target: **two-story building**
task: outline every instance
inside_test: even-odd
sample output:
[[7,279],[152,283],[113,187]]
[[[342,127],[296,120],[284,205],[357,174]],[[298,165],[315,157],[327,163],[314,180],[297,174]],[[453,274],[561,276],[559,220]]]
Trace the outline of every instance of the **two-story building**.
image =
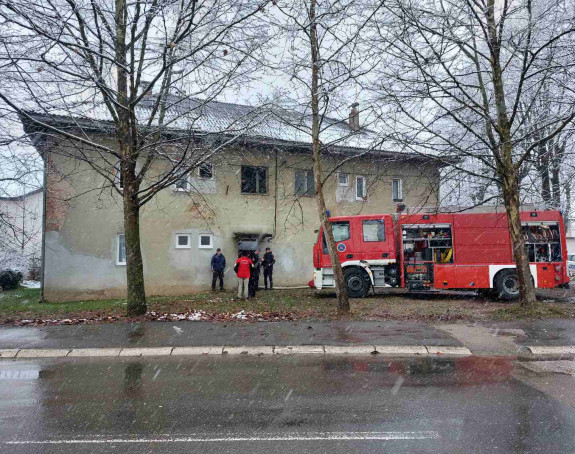
[[[262,122],[214,155],[191,174],[185,176],[175,185],[160,192],[141,211],[141,237],[147,295],[181,295],[209,288],[211,283],[210,257],[221,247],[227,259],[227,287],[235,285],[232,267],[240,248],[271,247],[276,259],[274,274],[276,287],[304,286],[313,277],[312,246],[316,238],[319,220],[314,188],[311,155],[311,138],[291,122],[275,117],[273,121]],[[84,163],[61,151],[65,143],[55,134],[25,120],[24,125],[46,165],[46,195],[44,263],[44,296],[49,301],[124,296],[126,280],[122,206],[121,197],[107,187],[108,182]],[[412,207],[437,205],[442,163],[430,157],[382,150],[376,147],[377,135],[371,131],[355,127],[347,121],[324,119],[329,123],[330,145],[326,149],[323,163],[326,180],[324,191],[330,215],[395,212],[398,202]],[[199,127],[215,133],[213,128],[236,123],[252,111],[252,107],[213,101],[203,108]],[[92,139],[115,146],[109,123],[95,119],[85,131]],[[85,120],[36,114],[39,121],[59,127],[66,125],[71,129]],[[331,139],[340,135],[341,141]]]

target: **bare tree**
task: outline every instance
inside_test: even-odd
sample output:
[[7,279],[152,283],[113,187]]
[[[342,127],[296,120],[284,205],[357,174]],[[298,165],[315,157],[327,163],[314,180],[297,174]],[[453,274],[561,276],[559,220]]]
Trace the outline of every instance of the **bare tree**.
[[[523,306],[535,303],[535,293],[521,229],[520,213],[522,169],[541,145],[555,140],[575,119],[574,62],[575,47],[574,4],[561,1],[505,0],[499,3],[494,0],[416,0],[411,2],[387,1],[385,12],[374,32],[382,53],[378,79],[374,86],[377,100],[382,107],[382,121],[394,130],[398,141],[408,144],[416,152],[433,152],[439,157],[449,154],[470,158],[454,168],[475,178],[491,181],[500,195],[506,210],[517,270],[519,291]],[[522,123],[541,99],[545,87],[561,88],[547,91],[545,102],[552,106],[549,118],[537,122],[536,129],[528,132]]]
[[[264,34],[258,26],[258,17],[265,13],[266,0],[203,0],[158,2],[115,0],[43,0],[38,3],[0,0],[0,32],[6,38],[0,55],[3,64],[9,63],[10,72],[0,93],[0,100],[11,110],[18,113],[31,133],[39,133],[60,143],[58,151],[91,167],[122,200],[127,262],[128,315],[138,315],[147,311],[140,237],[140,209],[160,191],[176,183],[257,121],[256,116],[219,128],[205,128],[202,120],[209,101],[251,74],[250,64],[258,58],[257,49]],[[97,134],[106,132],[116,138],[114,146],[97,139]],[[155,163],[167,163],[163,171],[156,171]]]
[[335,240],[323,189],[327,179],[341,166],[353,159],[363,156],[338,156],[330,172],[326,172],[325,165],[330,156],[330,148],[337,145],[344,146],[360,134],[359,113],[356,109],[350,121],[349,133],[343,136],[333,137],[333,123],[329,115],[346,118],[342,113],[342,106],[347,110],[357,99],[348,95],[359,89],[358,80],[366,76],[370,69],[367,48],[362,46],[361,32],[372,19],[381,5],[381,1],[365,2],[361,5],[352,1],[309,1],[274,2],[279,12],[279,20],[275,23],[291,45],[288,52],[280,56],[276,66],[289,76],[291,92],[283,92],[282,97],[299,108],[302,117],[297,127],[310,136],[317,209],[329,253],[334,274],[339,312],[346,313],[350,310],[346,282]]

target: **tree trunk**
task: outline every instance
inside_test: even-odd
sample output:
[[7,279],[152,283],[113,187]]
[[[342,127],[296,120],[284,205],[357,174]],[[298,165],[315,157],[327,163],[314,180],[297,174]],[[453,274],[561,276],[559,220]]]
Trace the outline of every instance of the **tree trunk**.
[[503,176],[503,193],[513,251],[513,255],[517,270],[520,298],[520,304],[523,306],[528,306],[536,302],[536,296],[525,246],[525,241],[522,233],[520,215],[520,206],[518,182],[514,173],[508,173]]
[[133,316],[142,315],[146,313],[147,308],[146,301],[144,280],[143,263],[140,245],[140,208],[138,203],[125,187],[124,198],[124,227],[126,254],[127,296],[127,316]]
[[315,12],[316,0],[310,0],[310,39],[312,63],[311,97],[312,117],[312,146],[314,178],[317,200],[317,204],[318,212],[326,241],[333,269],[338,303],[338,313],[349,313],[350,309],[348,294],[343,272],[338,254],[331,224],[328,217],[323,191],[321,157],[320,127],[319,114],[319,94],[318,90],[319,86],[319,54],[317,32],[317,26],[315,22]]
[[485,15],[487,21],[489,46],[491,57],[492,77],[497,116],[497,129],[499,136],[499,147],[493,150],[497,163],[498,170],[502,185],[503,197],[508,219],[509,229],[517,272],[521,305],[525,307],[534,304],[536,300],[536,295],[525,247],[525,242],[521,231],[520,208],[520,199],[518,177],[518,170],[513,161],[513,149],[511,133],[511,126],[506,105],[506,98],[503,81],[503,74],[500,57],[500,42],[498,34],[498,27],[495,17],[495,0],[488,0]]
[[130,109],[134,109],[129,104],[128,77],[126,69],[126,24],[127,8],[125,0],[115,0],[115,22],[116,40],[115,44],[117,81],[117,101],[120,107],[118,111],[117,132],[118,143],[122,158],[120,169],[124,186],[123,190],[124,228],[126,255],[127,297],[127,316],[143,315],[147,309],[146,304],[142,254],[141,256],[139,217],[140,211],[139,199],[137,195],[140,183],[136,176],[136,167],[137,155],[135,147],[137,137],[130,138]]
[[547,208],[550,204],[551,200],[551,193],[549,173],[549,155],[546,142],[542,142],[538,147],[539,151],[540,165],[540,170],[539,172],[541,177],[542,191],[542,198]]
[[557,209],[561,209],[561,193],[560,172],[560,168],[563,157],[563,147],[559,143],[559,141],[555,141],[552,152],[551,171],[551,182],[552,192],[553,208]]

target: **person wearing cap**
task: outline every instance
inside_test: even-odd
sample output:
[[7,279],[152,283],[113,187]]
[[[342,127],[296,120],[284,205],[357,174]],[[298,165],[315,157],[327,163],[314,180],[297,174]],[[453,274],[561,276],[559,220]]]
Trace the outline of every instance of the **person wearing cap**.
[[219,278],[220,286],[220,290],[223,291],[224,289],[224,273],[226,265],[226,259],[222,253],[221,248],[217,248],[216,253],[212,256],[211,263],[211,268],[213,273],[212,284],[212,291],[216,291],[216,282]]
[[275,263],[275,259],[269,247],[265,249],[265,253],[262,259],[262,265],[263,269],[264,281],[265,290],[268,290],[268,279],[269,281],[269,289],[274,289],[273,288],[273,267]]

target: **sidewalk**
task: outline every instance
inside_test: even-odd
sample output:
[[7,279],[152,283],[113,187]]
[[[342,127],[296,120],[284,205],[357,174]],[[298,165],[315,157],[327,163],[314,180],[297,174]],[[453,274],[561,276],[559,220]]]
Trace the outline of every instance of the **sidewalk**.
[[244,323],[178,322],[171,323],[149,322],[142,323],[30,327],[0,327],[0,358],[119,356],[173,356],[177,355],[234,354],[266,355],[273,354],[375,354],[407,356],[434,355],[467,355],[541,357],[562,357],[575,355],[575,320],[544,320],[534,322],[510,322],[484,325],[478,324],[452,324],[434,325],[418,322],[381,321],[377,322],[278,322]]

